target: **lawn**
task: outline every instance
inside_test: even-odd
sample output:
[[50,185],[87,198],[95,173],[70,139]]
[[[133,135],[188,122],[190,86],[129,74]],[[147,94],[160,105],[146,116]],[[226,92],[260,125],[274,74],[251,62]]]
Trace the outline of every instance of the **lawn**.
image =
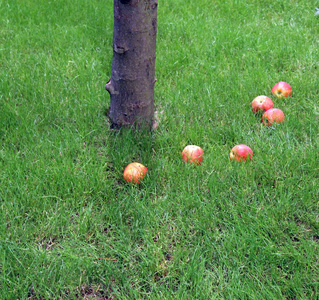
[[[156,110],[161,111],[159,128],[154,133],[110,130],[107,114],[110,98],[104,87],[111,74],[113,21],[113,1],[59,0],[0,0],[0,279],[1,299],[278,299],[317,299],[319,291],[319,17],[314,16],[319,2],[314,0],[253,0],[249,1],[227,0],[159,0],[155,98]],[[284,123],[270,127],[261,125],[261,117],[251,111],[251,102],[257,95],[268,95],[286,115]],[[134,160],[148,167],[148,175],[140,185],[136,186],[125,183],[122,176],[125,166]],[[182,162],[181,152],[187,144],[200,145],[204,150],[204,160],[199,167]],[[254,158],[251,162],[239,163],[229,161],[229,152],[235,144],[246,144],[254,150]],[[278,100],[271,96],[271,86],[280,81],[287,81],[293,88],[293,97]]]

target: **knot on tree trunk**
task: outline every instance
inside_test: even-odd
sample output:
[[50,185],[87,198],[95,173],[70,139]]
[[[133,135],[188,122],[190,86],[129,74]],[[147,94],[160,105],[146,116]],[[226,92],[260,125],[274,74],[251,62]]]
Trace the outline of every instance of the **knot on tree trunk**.
[[120,93],[118,92],[116,92],[111,80],[109,80],[105,86],[105,88],[110,94],[111,95],[116,95]]

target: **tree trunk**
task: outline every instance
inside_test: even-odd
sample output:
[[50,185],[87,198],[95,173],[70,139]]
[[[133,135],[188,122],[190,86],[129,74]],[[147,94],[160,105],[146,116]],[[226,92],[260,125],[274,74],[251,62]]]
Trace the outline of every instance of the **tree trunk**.
[[152,127],[154,112],[154,99],[155,71],[157,20],[157,0],[114,0],[114,20],[113,43],[113,56],[111,77],[105,87],[110,95],[111,101],[109,113],[112,128],[119,128],[124,126],[128,126],[145,124]]

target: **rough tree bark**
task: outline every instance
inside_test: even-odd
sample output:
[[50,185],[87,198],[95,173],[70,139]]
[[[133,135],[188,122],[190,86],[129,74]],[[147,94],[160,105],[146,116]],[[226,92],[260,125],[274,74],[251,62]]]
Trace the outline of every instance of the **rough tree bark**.
[[114,0],[114,19],[113,42],[113,56],[111,77],[104,88],[109,92],[111,101],[110,105],[109,114],[112,128],[119,128],[124,126],[128,126],[146,124],[148,127],[152,125],[154,114],[154,99],[155,71],[156,43],[157,25],[157,0]]

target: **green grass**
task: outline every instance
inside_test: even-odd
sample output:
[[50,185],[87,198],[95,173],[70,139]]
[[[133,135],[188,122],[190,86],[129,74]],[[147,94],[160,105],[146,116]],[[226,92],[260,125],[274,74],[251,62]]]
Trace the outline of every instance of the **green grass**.
[[[109,105],[109,95],[103,88],[110,76],[112,52],[113,1],[79,1],[0,0],[0,286],[2,299],[245,299],[317,299],[319,292],[319,105],[319,18],[314,16],[318,1],[272,1],[200,0],[196,1],[160,0],[158,8],[158,33],[156,71],[156,108],[164,111],[159,128],[155,133],[134,133],[128,130],[118,133],[110,130],[106,111]],[[269,128],[261,127],[260,118],[251,112],[251,102],[258,94],[270,95],[271,87],[279,81],[288,81],[294,90],[292,98],[273,101],[286,115],[285,123]],[[147,177],[139,187],[123,183],[122,173],[126,165],[136,160],[146,165],[149,171]],[[203,165],[195,168],[182,162],[181,151],[188,144],[197,144],[205,150]],[[255,153],[253,162],[241,164],[230,162],[228,157],[231,147],[241,143],[249,145]]]

